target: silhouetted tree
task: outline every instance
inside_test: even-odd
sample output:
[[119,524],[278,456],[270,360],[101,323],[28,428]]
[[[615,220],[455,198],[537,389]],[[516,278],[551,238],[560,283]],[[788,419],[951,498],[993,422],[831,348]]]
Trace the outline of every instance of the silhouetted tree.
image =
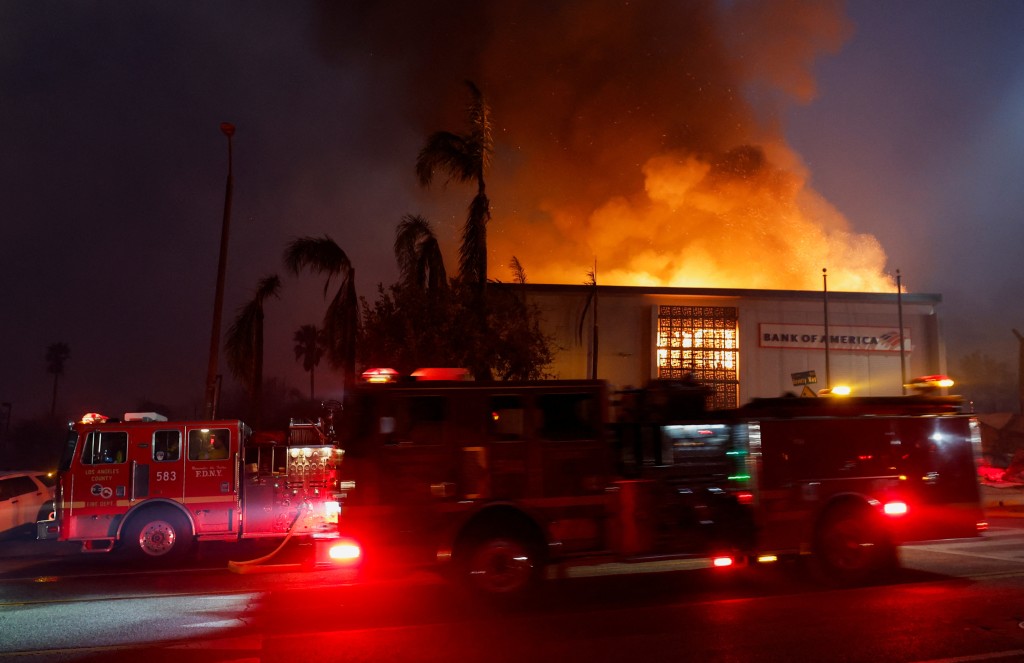
[[249,412],[247,416],[253,417],[252,422],[258,427],[261,423],[262,400],[264,328],[264,302],[270,297],[277,297],[281,286],[278,275],[270,275],[260,280],[252,300],[239,309],[235,319],[228,331],[225,347],[229,369],[245,388],[249,399]]
[[342,368],[346,385],[354,381],[356,342],[358,323],[358,303],[355,290],[355,271],[346,253],[328,236],[320,238],[305,237],[294,239],[286,248],[284,261],[288,269],[297,276],[304,269],[325,276],[324,297],[328,294],[332,279],[338,278],[340,282],[338,289],[326,309],[322,326],[327,358],[333,367]]
[[[540,330],[538,310],[528,304],[516,289],[489,290],[487,298],[481,298],[474,284],[455,279],[444,289],[434,288],[424,291],[421,278],[405,278],[386,289],[379,285],[377,299],[372,305],[363,298],[359,350],[363,366],[387,366],[406,373],[425,366],[470,367],[475,376],[487,375],[503,379],[536,379],[543,376],[543,368],[551,362],[549,340]],[[396,233],[396,257],[404,274],[403,256],[408,257],[408,242],[399,238],[411,231],[406,217]],[[516,260],[520,285],[525,282],[525,272]],[[467,320],[479,320],[482,324],[466,324]]]
[[419,153],[416,165],[417,178],[422,186],[429,187],[437,170],[445,171],[451,179],[466,183],[476,182],[477,192],[469,206],[467,219],[463,229],[460,251],[460,278],[482,290],[487,280],[487,248],[486,227],[491,217],[490,205],[486,192],[485,174],[490,164],[494,149],[489,107],[483,95],[473,82],[465,81],[472,97],[467,109],[469,129],[467,133],[460,134],[444,131],[436,132],[429,136],[426,144]]
[[56,342],[50,344],[47,348],[45,358],[48,373],[53,375],[53,383],[50,416],[55,416],[59,378],[64,375],[66,362],[70,357],[70,348],[65,342]]
[[438,291],[447,287],[447,277],[442,254],[436,237],[429,222],[419,215],[406,215],[402,219],[397,229],[393,247],[400,272],[400,281],[404,285],[424,290]]
[[307,324],[300,327],[293,335],[295,359],[302,362],[303,369],[310,374],[310,401],[315,399],[315,384],[314,379],[315,369],[319,364],[325,352],[324,337],[322,331],[313,324]]

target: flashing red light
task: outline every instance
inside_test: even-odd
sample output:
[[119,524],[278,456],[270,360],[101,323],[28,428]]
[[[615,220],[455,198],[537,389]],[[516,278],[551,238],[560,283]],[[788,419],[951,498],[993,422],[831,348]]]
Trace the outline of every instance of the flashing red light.
[[419,381],[467,381],[471,378],[467,369],[463,368],[432,367],[418,369],[411,374],[413,378]]
[[754,496],[752,492],[743,491],[745,492],[736,493],[736,498],[738,503],[744,505],[748,505],[753,504],[754,500]]
[[901,501],[894,501],[892,502],[888,502],[883,505],[883,512],[889,516],[900,516],[905,515],[908,511],[908,507],[906,503]]
[[395,381],[400,374],[395,369],[387,368],[372,368],[363,372],[361,376],[364,381],[371,383],[383,383]]
[[83,414],[80,423],[87,424],[100,424],[108,422],[109,417],[95,412]]
[[723,568],[732,566],[734,563],[734,559],[729,556],[722,556],[713,558],[712,565],[717,568]]
[[978,532],[983,532],[988,530],[989,526],[988,522],[982,521],[976,522],[976,528]]
[[359,545],[354,541],[347,539],[342,539],[331,544],[328,550],[328,556],[330,560],[339,563],[349,563],[358,561],[361,556],[361,550]]

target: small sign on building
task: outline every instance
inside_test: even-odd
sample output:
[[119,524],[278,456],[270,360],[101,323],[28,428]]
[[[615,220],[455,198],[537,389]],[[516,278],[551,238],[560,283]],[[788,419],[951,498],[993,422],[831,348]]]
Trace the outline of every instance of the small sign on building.
[[791,374],[792,382],[794,386],[799,386],[818,383],[814,369],[809,371],[796,372]]

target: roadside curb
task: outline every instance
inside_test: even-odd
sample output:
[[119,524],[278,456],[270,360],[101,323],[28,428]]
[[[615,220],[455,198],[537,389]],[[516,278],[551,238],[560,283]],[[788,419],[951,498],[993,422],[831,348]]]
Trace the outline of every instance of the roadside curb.
[[987,515],[1003,517],[1013,517],[1024,518],[1024,486],[1017,484],[1013,484],[1002,486],[997,486],[985,484],[980,485],[982,506]]

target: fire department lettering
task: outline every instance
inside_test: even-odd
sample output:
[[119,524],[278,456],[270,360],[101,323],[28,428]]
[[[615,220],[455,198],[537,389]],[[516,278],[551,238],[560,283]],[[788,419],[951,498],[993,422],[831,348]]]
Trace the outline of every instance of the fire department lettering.
[[219,478],[223,476],[223,468],[194,468],[195,476],[197,478]]

